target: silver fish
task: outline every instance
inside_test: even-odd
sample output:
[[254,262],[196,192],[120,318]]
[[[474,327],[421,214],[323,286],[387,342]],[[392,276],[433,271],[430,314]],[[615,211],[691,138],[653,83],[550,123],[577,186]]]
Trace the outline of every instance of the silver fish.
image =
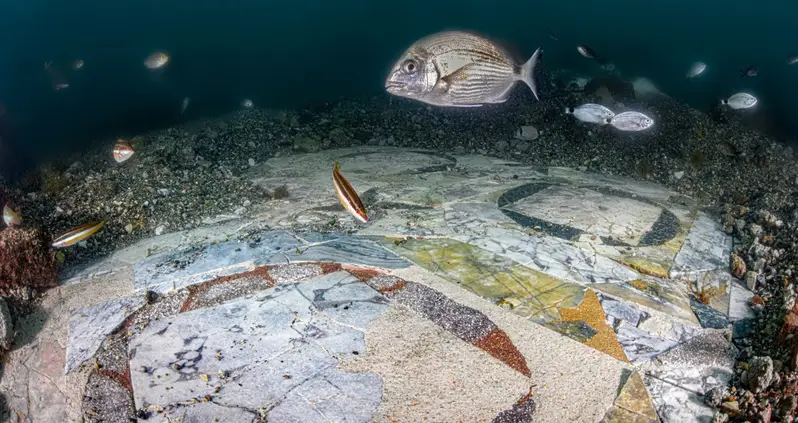
[[244,99],[241,103],[241,106],[245,108],[249,108],[253,107],[253,103],[252,101],[248,99]]
[[575,108],[566,108],[565,113],[572,115],[582,122],[592,123],[602,125],[606,125],[615,115],[615,113],[606,107],[599,104],[588,103]]
[[689,70],[686,75],[689,78],[693,78],[700,75],[705,71],[707,66],[705,63],[701,62],[697,62],[693,64]]
[[181,107],[181,114],[184,114],[189,105],[190,101],[190,99],[189,97],[185,97],[182,102]]
[[434,34],[419,40],[406,50],[393,67],[385,83],[386,90],[393,95],[414,99],[431,105],[457,107],[475,107],[490,103],[503,103],[509,98],[510,92],[517,81],[522,81],[530,87],[535,97],[540,100],[535,79],[535,69],[542,55],[542,51],[539,47],[526,63],[521,64],[514,60],[505,50],[494,43],[476,34],[456,31],[448,31]]
[[642,131],[648,129],[653,126],[654,120],[647,116],[638,112],[631,111],[625,112],[616,115],[608,122],[614,127],[623,131]]
[[753,96],[749,94],[745,93],[737,93],[725,100],[721,100],[721,104],[726,105],[733,109],[745,109],[750,108],[757,104],[758,100]]
[[149,69],[157,69],[161,68],[167,64],[169,60],[169,56],[165,53],[157,51],[149,55],[144,61],[144,65]]
[[22,219],[20,215],[7,204],[3,208],[3,220],[5,224],[9,227],[18,226],[22,224]]
[[792,56],[787,59],[787,63],[788,65],[792,65],[796,63],[798,63],[798,56]]
[[607,64],[607,60],[600,56],[590,47],[586,45],[577,45],[577,51],[584,57],[593,59],[597,61],[601,65]]

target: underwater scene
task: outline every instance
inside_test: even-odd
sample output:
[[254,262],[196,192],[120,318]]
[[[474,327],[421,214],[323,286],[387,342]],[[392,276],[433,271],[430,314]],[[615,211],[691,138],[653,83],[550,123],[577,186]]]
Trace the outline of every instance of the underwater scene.
[[798,34],[793,30],[796,7],[776,1],[530,2],[511,1],[297,2],[34,1],[0,4],[0,73],[0,422],[316,423],[419,422],[771,423],[798,422],[798,155],[798,100]]

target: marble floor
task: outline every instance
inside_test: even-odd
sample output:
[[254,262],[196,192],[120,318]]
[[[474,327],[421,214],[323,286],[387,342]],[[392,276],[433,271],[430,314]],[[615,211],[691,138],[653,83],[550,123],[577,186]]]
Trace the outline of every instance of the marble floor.
[[[753,317],[747,303],[753,294],[727,272],[731,243],[714,218],[699,210],[693,201],[657,185],[557,168],[535,168],[484,156],[454,156],[417,150],[367,147],[275,158],[253,168],[247,177],[268,190],[285,187],[289,196],[253,206],[251,216],[186,232],[153,237],[67,275],[42,306],[54,323],[14,352],[0,384],[16,417],[33,421],[126,421],[128,413],[143,421],[319,422],[432,421],[554,422],[563,421],[702,422],[713,414],[703,403],[703,393],[730,380],[736,348],[728,339],[731,325]],[[336,161],[365,203],[370,221],[361,225],[342,209],[332,187],[331,169]]]

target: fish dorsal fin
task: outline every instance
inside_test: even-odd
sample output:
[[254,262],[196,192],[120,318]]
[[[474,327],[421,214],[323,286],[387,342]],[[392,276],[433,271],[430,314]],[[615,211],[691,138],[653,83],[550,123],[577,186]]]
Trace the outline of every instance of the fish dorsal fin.
[[461,67],[450,74],[441,78],[441,80],[445,82],[449,87],[455,82],[464,80],[468,77],[467,73],[468,69],[474,65],[472,62]]

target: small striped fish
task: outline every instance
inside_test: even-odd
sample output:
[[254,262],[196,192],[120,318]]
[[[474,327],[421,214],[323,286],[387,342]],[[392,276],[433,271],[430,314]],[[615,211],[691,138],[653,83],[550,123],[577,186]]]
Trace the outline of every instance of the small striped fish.
[[20,215],[16,212],[7,204],[3,208],[3,220],[7,227],[17,226],[22,223],[22,219]]
[[360,221],[366,224],[367,220],[366,210],[355,190],[342,174],[340,171],[339,165],[336,161],[333,172],[333,183],[339,199],[344,208]]
[[390,94],[413,99],[436,106],[475,107],[490,103],[504,103],[509,97],[511,90],[517,81],[522,81],[530,87],[535,97],[539,100],[539,96],[535,76],[535,69],[543,52],[539,48],[525,64],[518,63],[503,49],[492,42],[478,35],[460,31],[447,31],[428,36],[414,43],[401,57],[396,63],[386,81],[386,89]]
[[113,151],[113,157],[117,163],[121,163],[127,160],[132,157],[135,151],[129,142],[119,139],[115,145]]
[[101,220],[88,223],[78,226],[67,231],[55,239],[52,244],[52,248],[61,248],[73,245],[90,237],[96,233],[104,226],[108,219],[103,219]]

